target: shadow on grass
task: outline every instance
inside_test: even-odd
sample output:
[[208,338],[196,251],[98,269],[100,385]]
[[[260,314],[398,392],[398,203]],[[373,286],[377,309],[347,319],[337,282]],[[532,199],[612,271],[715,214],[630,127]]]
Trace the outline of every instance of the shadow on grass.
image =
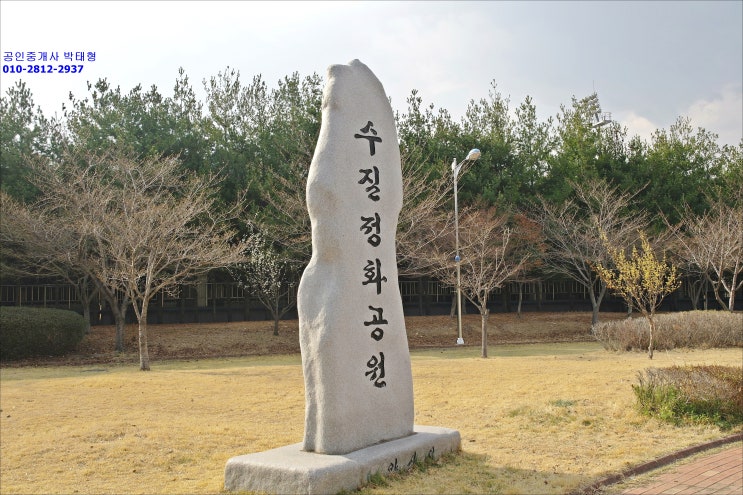
[[411,471],[392,475],[386,478],[374,477],[371,483],[352,493],[363,495],[398,494],[560,494],[569,492],[590,481],[589,477],[557,472],[543,472],[506,466],[494,466],[488,463],[487,455],[464,452],[446,455],[436,461],[417,466]]

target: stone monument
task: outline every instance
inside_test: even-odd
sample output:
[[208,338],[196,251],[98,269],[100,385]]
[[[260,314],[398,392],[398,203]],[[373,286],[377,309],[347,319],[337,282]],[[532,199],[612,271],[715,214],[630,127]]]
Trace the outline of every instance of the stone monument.
[[307,180],[307,203],[312,225],[313,254],[299,285],[298,308],[306,406],[303,443],[229,459],[225,473],[226,490],[249,490],[279,493],[332,493],[356,488],[376,472],[388,473],[459,448],[459,432],[443,428],[414,426],[413,384],[401,298],[398,283],[395,246],[396,227],[402,203],[402,182],[399,148],[392,110],[382,85],[366,65],[354,59],[350,64],[330,66],[323,96],[321,130]]
[[343,454],[380,442],[413,434],[413,386],[402,304],[398,286],[395,240],[398,217],[402,204],[402,181],[399,148],[393,114],[382,85],[365,65],[355,60],[349,65],[333,65],[329,70],[320,135],[307,180],[307,203],[312,225],[313,254],[299,284],[298,309],[301,347],[305,381],[306,407],[304,450],[328,454]]

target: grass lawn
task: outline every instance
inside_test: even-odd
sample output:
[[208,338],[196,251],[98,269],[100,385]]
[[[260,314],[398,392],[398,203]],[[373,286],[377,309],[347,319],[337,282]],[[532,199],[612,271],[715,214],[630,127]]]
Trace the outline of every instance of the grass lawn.
[[[227,458],[302,441],[304,409],[303,380],[299,354],[153,362],[152,372],[141,372],[131,364],[88,364],[81,366],[5,367],[0,370],[0,476],[2,493],[218,493],[223,491],[223,473]],[[659,352],[651,362],[644,353],[612,353],[591,342],[566,342],[554,344],[491,345],[489,359],[479,359],[479,347],[422,349],[411,352],[415,390],[416,424],[455,428],[462,434],[462,453],[439,465],[391,480],[388,485],[365,489],[365,493],[564,493],[610,473],[692,445],[731,434],[712,427],[675,427],[642,417],[635,410],[631,384],[645,367],[691,364],[741,365],[741,348]]]

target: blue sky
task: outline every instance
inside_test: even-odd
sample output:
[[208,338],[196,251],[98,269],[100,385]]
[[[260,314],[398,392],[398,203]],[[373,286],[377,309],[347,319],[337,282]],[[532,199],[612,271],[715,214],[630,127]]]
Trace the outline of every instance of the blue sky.
[[597,91],[603,108],[632,133],[648,139],[655,128],[667,128],[680,116],[689,116],[693,124],[718,134],[720,144],[738,144],[743,134],[743,1],[577,2],[450,2],[446,1],[388,2],[172,2],[24,2],[1,0],[0,5],[0,52],[23,52],[96,52],[96,62],[86,62],[81,74],[1,74],[2,93],[20,77],[31,87],[36,102],[49,115],[60,111],[70,91],[80,98],[86,94],[86,82],[105,77],[126,92],[140,82],[146,89],[154,83],[163,95],[171,94],[179,66],[184,68],[199,96],[203,98],[202,81],[229,67],[239,70],[245,83],[258,73],[271,85],[291,72],[324,74],[327,66],[357,58],[368,65],[383,83],[395,109],[405,110],[405,100],[415,88],[426,102],[448,110],[457,119],[462,116],[470,100],[487,97],[493,81],[514,109],[528,95],[533,98],[541,119],[558,114],[560,105]]

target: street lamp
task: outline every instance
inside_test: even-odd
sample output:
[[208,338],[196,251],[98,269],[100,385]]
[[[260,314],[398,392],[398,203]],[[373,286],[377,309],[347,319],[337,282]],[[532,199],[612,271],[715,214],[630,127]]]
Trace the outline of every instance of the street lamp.
[[459,249],[458,220],[457,177],[463,164],[468,161],[475,161],[480,157],[481,153],[479,149],[472,149],[467,155],[465,159],[458,164],[454,158],[452,164],[452,168],[454,188],[455,222],[455,237],[456,251],[455,258],[457,278],[457,314],[458,334],[457,345],[463,345],[464,341],[462,335],[462,322],[461,299],[461,277]]

